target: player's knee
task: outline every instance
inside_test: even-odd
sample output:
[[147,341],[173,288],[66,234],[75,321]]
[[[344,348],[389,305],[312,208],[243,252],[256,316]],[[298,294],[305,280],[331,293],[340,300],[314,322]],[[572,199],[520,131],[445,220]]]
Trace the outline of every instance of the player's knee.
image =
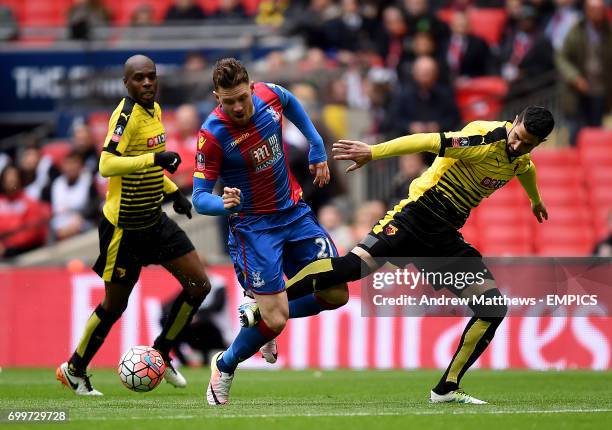
[[282,332],[286,325],[289,316],[287,311],[286,313],[278,310],[269,314],[263,314],[262,319],[269,329],[278,334]]
[[336,309],[341,307],[347,304],[349,299],[349,292],[347,284],[340,284],[329,289],[318,293],[319,298],[323,301],[328,305],[328,309]]
[[211,290],[211,286],[210,281],[206,278],[195,280],[190,280],[186,281],[186,285],[183,285],[184,289],[187,293],[192,298],[200,303],[204,300]]
[[493,288],[484,292],[479,298],[478,302],[471,305],[471,309],[473,310],[475,316],[489,322],[499,325],[506,315],[508,311],[508,307],[504,302],[504,298],[501,293],[497,288]]

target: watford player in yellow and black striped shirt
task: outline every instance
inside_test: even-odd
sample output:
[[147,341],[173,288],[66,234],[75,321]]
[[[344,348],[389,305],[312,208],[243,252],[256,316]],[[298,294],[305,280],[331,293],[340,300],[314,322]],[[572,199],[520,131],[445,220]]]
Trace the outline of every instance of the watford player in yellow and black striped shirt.
[[93,268],[105,282],[105,296],[87,321],[81,340],[69,361],[62,363],[56,372],[57,379],[80,395],[102,395],[91,384],[85,369],[102,344],[111,328],[127,307],[128,299],[143,266],[160,263],[181,283],[183,290],[174,303],[162,332],[152,346],[162,354],[167,365],[164,379],[176,387],[185,387],[185,378],[172,367],[169,357],[170,350],[179,333],[189,322],[210,290],[210,285],[193,245],[182,229],[162,211],[161,204],[165,198],[172,199],[175,212],[191,217],[191,204],[163,171],[175,172],[181,161],[177,153],[165,151],[165,133],[160,106],[154,101],[158,85],[155,63],[148,57],[137,55],[126,60],[123,79],[129,95],[121,101],[111,116],[108,132],[99,165],[100,174],[110,179],[106,202],[103,209],[104,219],[99,225],[100,255]]
[[[548,137],[554,126],[553,115],[544,108],[532,106],[522,111],[513,122],[474,121],[458,132],[414,134],[372,146],[356,141],[341,140],[333,145],[335,159],[353,161],[347,172],[357,169],[372,160],[426,151],[438,154],[432,166],[411,184],[408,197],[397,205],[380,220],[362,242],[344,257],[322,259],[309,264],[287,282],[287,294],[292,298],[364,277],[392,257],[412,257],[418,259],[417,267],[427,270],[430,263],[439,272],[469,272],[486,274],[486,282],[465,287],[444,286],[455,294],[464,297],[484,297],[488,303],[500,303],[501,294],[483,261],[480,253],[464,240],[457,230],[462,227],[472,209],[516,175],[531,201],[533,213],[541,223],[548,216],[536,185],[536,170],[529,153]],[[480,356],[492,339],[507,310],[502,300],[501,305],[487,306],[473,302],[471,307],[475,315],[466,326],[455,354],[437,386],[430,392],[430,402],[435,403],[455,402],[480,404],[486,403],[468,395],[458,387],[465,372]],[[442,264],[417,257],[445,257]],[[468,259],[459,259],[450,257],[473,257]]]

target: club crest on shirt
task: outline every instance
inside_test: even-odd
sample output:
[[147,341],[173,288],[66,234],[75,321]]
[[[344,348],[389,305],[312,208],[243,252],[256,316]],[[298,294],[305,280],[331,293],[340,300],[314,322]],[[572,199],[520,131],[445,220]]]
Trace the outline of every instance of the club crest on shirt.
[[255,288],[260,288],[264,286],[265,285],[265,281],[262,279],[260,271],[254,271],[252,275],[253,279],[252,286]]
[[279,122],[280,120],[280,114],[271,106],[265,110],[271,115],[271,116],[274,122]]
[[398,229],[396,226],[389,224],[384,229],[386,235],[389,236],[393,236],[397,233]]

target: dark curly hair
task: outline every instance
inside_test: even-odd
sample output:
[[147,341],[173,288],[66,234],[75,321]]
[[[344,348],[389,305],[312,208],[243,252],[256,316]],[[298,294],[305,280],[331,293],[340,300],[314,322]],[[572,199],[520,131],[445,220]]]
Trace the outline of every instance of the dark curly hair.
[[524,125],[527,132],[534,136],[538,137],[539,141],[544,141],[554,128],[555,122],[552,113],[546,108],[539,106],[529,106],[522,111],[518,116],[518,123],[523,122]]

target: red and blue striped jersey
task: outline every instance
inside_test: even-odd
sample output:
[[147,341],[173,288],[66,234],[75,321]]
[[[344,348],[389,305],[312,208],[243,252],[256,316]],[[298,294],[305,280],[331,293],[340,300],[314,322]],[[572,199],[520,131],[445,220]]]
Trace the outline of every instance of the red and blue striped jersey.
[[286,145],[283,144],[282,133],[283,116],[285,115],[297,125],[311,143],[309,163],[317,163],[327,160],[322,140],[296,98],[287,90],[274,84],[258,83],[254,87],[253,100],[254,112],[248,126],[237,126],[231,121],[220,105],[210,114],[202,126],[198,136],[194,182],[194,204],[199,213],[221,214],[210,209],[210,196],[201,196],[211,192],[217,179],[221,178],[225,186],[239,188],[241,192],[241,206],[238,213],[247,215],[270,214],[285,210],[294,206],[300,201],[302,190],[290,171]]

